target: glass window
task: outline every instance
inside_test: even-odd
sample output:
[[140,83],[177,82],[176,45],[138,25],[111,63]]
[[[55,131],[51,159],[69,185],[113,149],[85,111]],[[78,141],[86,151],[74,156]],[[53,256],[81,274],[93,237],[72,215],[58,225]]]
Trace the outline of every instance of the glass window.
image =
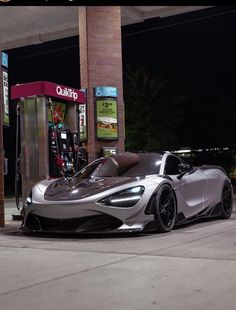
[[169,175],[176,175],[180,173],[178,166],[180,163],[181,165],[181,160],[177,157],[176,156],[168,155],[168,158],[167,156],[164,172],[164,174]]
[[162,155],[158,153],[146,153],[142,154],[128,153],[123,153],[125,154],[111,156],[106,158],[102,158],[95,161],[89,165],[84,168],[73,177],[75,178],[84,179],[94,177],[102,177],[131,176],[142,176],[154,174],[159,174],[162,157]]
[[139,158],[139,162],[135,165],[131,167],[126,171],[125,171],[123,175],[126,176],[142,176],[155,174],[159,174],[160,172],[160,168],[162,160],[162,155],[158,153],[142,153],[138,154]]

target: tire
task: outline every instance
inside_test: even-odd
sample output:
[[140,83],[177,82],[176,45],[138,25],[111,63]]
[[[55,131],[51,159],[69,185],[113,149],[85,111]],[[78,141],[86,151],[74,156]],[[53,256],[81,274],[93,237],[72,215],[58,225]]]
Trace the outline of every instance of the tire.
[[177,206],[175,196],[173,191],[171,187],[170,186],[165,184],[166,185],[161,186],[157,193],[155,200],[155,204],[154,215],[157,227],[157,231],[159,232],[163,232],[163,233],[171,231],[174,226],[176,219],[177,210]]
[[229,219],[232,213],[233,208],[233,204],[232,189],[231,185],[229,181],[226,181],[223,188],[221,198],[221,210],[222,214],[220,216],[221,219]]

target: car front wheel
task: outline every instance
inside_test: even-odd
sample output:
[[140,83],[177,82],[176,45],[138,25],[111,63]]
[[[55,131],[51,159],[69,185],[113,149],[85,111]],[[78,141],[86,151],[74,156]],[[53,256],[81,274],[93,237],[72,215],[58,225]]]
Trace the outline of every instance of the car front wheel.
[[167,232],[171,231],[174,226],[176,219],[177,207],[175,198],[174,193],[171,187],[170,186],[165,184],[165,185],[161,186],[157,193],[155,200],[155,209],[154,213],[155,219],[157,226],[157,230],[160,232]]

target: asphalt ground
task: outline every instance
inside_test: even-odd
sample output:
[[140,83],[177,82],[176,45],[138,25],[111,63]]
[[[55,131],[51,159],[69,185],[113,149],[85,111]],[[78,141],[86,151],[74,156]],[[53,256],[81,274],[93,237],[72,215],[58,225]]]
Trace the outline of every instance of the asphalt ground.
[[25,235],[19,229],[20,221],[12,221],[12,215],[17,213],[12,201],[5,201],[6,227],[0,229],[0,310],[42,310],[56,309],[61,310],[120,309],[197,310],[219,309],[236,310],[236,203],[234,203],[234,211],[230,220],[208,220],[200,221],[178,228],[167,234],[153,233],[146,234],[106,235],[89,235],[85,236],[77,235]]

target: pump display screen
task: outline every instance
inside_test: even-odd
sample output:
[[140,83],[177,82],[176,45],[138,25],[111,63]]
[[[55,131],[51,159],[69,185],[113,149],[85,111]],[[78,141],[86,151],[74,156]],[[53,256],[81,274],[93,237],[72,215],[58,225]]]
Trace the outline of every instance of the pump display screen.
[[67,134],[65,133],[61,133],[61,139],[67,139]]
[[48,113],[48,121],[51,122],[52,122],[52,114],[53,116],[53,120],[55,124],[64,123],[65,114],[66,108],[66,103],[53,101],[53,110],[52,112],[49,108]]

